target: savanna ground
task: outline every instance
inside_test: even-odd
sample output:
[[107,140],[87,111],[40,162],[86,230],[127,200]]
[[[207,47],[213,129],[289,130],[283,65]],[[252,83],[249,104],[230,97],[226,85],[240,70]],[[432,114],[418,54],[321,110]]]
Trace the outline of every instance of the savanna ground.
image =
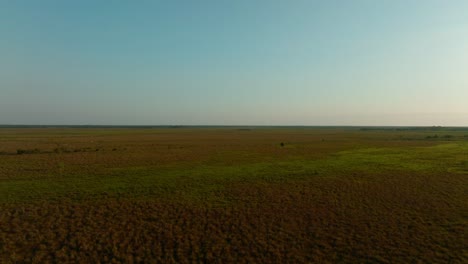
[[315,263],[467,263],[468,175],[468,129],[429,128],[424,129],[292,128],[223,128],[0,128],[0,263]]

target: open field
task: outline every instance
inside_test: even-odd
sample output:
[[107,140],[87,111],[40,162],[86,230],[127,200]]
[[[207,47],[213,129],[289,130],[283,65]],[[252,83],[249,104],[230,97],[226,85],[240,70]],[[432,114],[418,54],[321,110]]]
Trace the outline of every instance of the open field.
[[423,129],[369,128],[272,128],[200,127],[194,128],[0,128],[0,263],[100,263],[329,263],[344,262],[371,263],[468,263],[468,129],[432,128]]

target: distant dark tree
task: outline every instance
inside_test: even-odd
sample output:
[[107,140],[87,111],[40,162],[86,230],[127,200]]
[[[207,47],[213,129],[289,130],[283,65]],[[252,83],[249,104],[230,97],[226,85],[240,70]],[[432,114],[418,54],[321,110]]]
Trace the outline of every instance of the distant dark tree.
[[281,147],[284,147],[285,144],[282,142],[280,144]]

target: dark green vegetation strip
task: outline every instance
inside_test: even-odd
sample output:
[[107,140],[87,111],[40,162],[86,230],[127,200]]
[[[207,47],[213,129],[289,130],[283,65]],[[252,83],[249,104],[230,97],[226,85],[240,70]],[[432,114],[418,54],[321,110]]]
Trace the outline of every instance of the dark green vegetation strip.
[[169,198],[185,199],[189,201],[206,200],[216,200],[216,194],[230,184],[238,182],[247,183],[256,183],[263,182],[267,183],[312,180],[318,177],[346,177],[351,173],[372,174],[376,180],[384,174],[405,172],[421,174],[447,173],[468,174],[468,144],[464,142],[457,142],[427,147],[362,148],[334,153],[323,159],[312,159],[308,160],[299,158],[286,160],[273,160],[269,162],[239,164],[227,166],[213,165],[187,165],[181,168],[159,168],[148,166],[115,168],[107,169],[104,174],[88,175],[74,173],[63,176],[53,175],[39,179],[8,179],[0,181],[0,202],[22,202],[40,199],[90,199],[102,197],[136,197],[155,196]]

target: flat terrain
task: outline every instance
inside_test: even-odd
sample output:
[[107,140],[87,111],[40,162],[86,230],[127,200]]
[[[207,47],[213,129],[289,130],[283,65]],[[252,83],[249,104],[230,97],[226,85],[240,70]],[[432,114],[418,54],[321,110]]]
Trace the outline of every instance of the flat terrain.
[[401,128],[240,128],[230,127],[202,128],[0,128],[0,263],[228,263],[335,263],[339,262],[372,263],[468,263],[468,242],[466,237],[468,220],[468,129],[432,128],[407,129]]

